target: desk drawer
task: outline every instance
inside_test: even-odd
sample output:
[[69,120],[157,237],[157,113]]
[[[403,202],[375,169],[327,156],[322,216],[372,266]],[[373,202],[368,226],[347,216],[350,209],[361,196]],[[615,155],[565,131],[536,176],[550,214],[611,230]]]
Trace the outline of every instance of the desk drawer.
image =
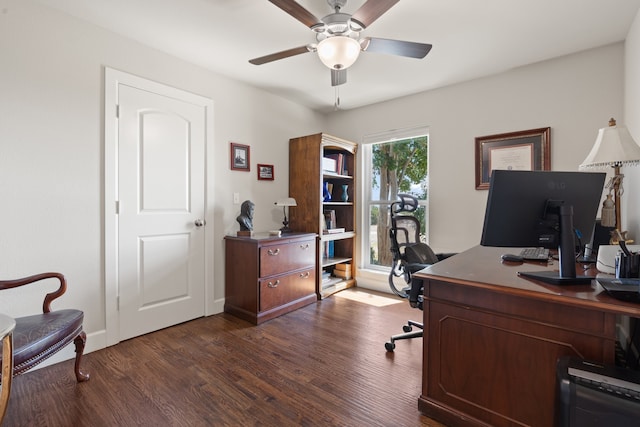
[[265,246],[260,248],[260,277],[266,277],[308,267],[315,265],[315,244],[314,240],[305,240],[301,241]]
[[295,273],[273,278],[260,280],[260,311],[262,312],[280,306],[315,293],[315,272],[313,268],[309,268]]

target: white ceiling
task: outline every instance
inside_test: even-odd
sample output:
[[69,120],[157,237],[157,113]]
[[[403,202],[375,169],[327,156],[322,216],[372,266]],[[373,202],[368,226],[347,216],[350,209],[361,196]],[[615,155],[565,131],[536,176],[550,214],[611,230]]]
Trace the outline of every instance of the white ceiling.
[[[401,0],[360,35],[428,43],[434,47],[423,60],[365,52],[348,71],[348,83],[339,87],[340,109],[349,109],[504,71],[516,67],[623,40],[640,6],[640,0]],[[312,52],[257,66],[248,63],[249,59],[315,42],[311,30],[266,0],[36,0],[41,3],[60,10],[205,68],[277,94],[314,109],[327,112],[334,109],[335,90],[330,86],[330,72]],[[325,0],[298,0],[300,4],[319,18],[333,12]],[[349,0],[341,12],[353,14],[366,0]]]

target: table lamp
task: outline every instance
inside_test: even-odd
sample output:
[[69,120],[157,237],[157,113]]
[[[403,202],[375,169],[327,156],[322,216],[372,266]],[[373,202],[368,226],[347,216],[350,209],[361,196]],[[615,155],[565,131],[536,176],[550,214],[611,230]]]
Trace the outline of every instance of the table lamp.
[[[601,224],[606,227],[614,227],[621,232],[621,197],[624,191],[622,184],[624,175],[619,172],[622,165],[637,165],[640,161],[640,148],[631,136],[627,128],[623,126],[617,126],[615,119],[611,118],[609,122],[609,127],[599,129],[598,135],[594,145],[587,157],[579,167],[580,169],[614,167],[614,174],[605,186],[610,190],[603,204]],[[613,194],[614,201],[611,200]]]
[[286,211],[286,207],[297,206],[297,203],[295,199],[290,197],[278,199],[275,203],[276,206],[282,206],[284,215],[283,226],[280,230],[284,233],[292,232],[288,225],[289,223],[287,218]]

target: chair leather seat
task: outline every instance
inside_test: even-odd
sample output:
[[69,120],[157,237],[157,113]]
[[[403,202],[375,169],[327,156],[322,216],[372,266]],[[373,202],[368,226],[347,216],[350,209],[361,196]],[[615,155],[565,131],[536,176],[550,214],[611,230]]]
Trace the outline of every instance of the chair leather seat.
[[82,327],[84,314],[81,310],[69,309],[64,309],[47,313],[15,318],[16,326],[13,333],[14,351],[14,376],[20,374],[46,359],[71,342],[82,332]]

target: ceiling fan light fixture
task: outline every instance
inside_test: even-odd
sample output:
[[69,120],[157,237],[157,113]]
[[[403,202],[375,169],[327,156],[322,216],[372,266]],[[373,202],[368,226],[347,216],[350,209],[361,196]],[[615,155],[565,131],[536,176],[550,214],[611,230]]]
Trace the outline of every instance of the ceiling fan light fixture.
[[356,39],[344,36],[333,36],[325,39],[319,42],[317,46],[318,55],[323,64],[329,68],[337,70],[341,69],[345,69],[354,64],[360,54],[360,45]]

